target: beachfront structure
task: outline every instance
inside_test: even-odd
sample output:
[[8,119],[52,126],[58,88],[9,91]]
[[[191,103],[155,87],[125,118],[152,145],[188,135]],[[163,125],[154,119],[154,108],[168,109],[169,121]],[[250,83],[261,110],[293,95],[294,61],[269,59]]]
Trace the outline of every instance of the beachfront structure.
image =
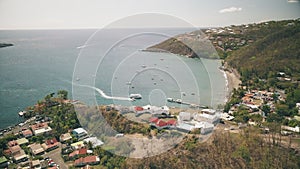
[[48,123],[44,122],[46,123],[39,123],[31,126],[31,128],[35,136],[41,135],[45,133],[50,133],[52,130],[52,128],[48,126]]
[[85,143],[89,143],[90,142],[91,143],[93,148],[95,148],[95,147],[103,145],[104,143],[96,137],[90,137],[88,138],[87,138],[83,140]]
[[155,106],[147,105],[142,107],[140,106],[136,106],[135,105],[134,110],[137,116],[145,113],[149,113],[153,115],[169,115],[169,108],[166,106],[159,107]]
[[65,142],[71,139],[72,139],[72,137],[70,133],[64,133],[66,134],[62,134],[59,139],[61,143],[62,142]]
[[82,128],[77,128],[73,130],[72,133],[78,140],[81,140],[85,138],[85,136],[86,138],[88,134],[86,130]]
[[214,128],[214,125],[212,123],[204,122],[203,121],[203,126],[201,128],[201,132],[199,132],[203,135],[207,134],[212,132]]
[[213,115],[217,113],[216,110],[212,109],[202,109],[201,112],[202,113]]
[[30,148],[30,152],[34,155],[40,155],[44,153],[44,150],[42,146],[40,146],[42,145],[38,143],[34,143],[28,146]]
[[176,127],[179,131],[188,132],[193,131],[191,130],[195,129],[195,125],[190,124],[182,122],[179,122]]

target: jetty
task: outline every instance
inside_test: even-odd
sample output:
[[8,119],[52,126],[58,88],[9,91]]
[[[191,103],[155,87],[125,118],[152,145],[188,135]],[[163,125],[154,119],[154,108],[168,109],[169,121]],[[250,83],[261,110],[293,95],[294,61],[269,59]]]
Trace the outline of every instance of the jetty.
[[187,102],[180,100],[182,99],[167,98],[167,101],[172,103],[176,103],[185,105],[189,105],[190,107],[197,108],[208,108],[208,106],[200,105]]

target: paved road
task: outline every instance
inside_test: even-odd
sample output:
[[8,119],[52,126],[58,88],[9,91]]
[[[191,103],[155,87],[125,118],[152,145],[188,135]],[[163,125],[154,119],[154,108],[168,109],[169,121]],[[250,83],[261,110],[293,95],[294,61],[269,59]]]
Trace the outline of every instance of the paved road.
[[68,169],[68,167],[64,162],[61,156],[61,145],[59,142],[59,148],[56,149],[51,151],[44,154],[43,157],[47,157],[51,158],[54,162],[60,166],[60,169]]

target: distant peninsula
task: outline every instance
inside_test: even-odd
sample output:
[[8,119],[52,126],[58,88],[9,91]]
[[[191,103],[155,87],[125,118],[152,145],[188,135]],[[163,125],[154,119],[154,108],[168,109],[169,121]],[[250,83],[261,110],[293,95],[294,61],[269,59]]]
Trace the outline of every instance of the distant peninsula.
[[0,43],[0,48],[9,47],[9,46],[13,46],[13,44],[9,43]]

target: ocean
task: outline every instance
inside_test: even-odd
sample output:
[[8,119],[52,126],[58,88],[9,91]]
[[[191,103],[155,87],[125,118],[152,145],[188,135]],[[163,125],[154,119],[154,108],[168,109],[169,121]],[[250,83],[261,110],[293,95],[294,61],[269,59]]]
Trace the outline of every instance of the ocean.
[[[194,59],[168,53],[159,53],[142,51],[147,47],[160,42],[171,36],[192,31],[189,29],[175,29],[160,28],[155,29],[107,29],[98,31],[93,29],[77,30],[0,30],[0,42],[13,43],[13,47],[0,48],[0,129],[17,124],[23,120],[18,116],[18,112],[23,110],[27,107],[33,105],[39,100],[43,99],[45,95],[63,89],[68,91],[70,98],[89,104],[110,104],[133,105],[143,105],[150,104],[160,106],[165,105],[178,107],[183,105],[165,102],[167,98],[181,99],[186,102],[214,107],[224,103],[227,92],[226,79],[223,73],[218,69],[221,64],[220,60]],[[134,93],[142,94],[143,99],[132,102],[123,99]]]

